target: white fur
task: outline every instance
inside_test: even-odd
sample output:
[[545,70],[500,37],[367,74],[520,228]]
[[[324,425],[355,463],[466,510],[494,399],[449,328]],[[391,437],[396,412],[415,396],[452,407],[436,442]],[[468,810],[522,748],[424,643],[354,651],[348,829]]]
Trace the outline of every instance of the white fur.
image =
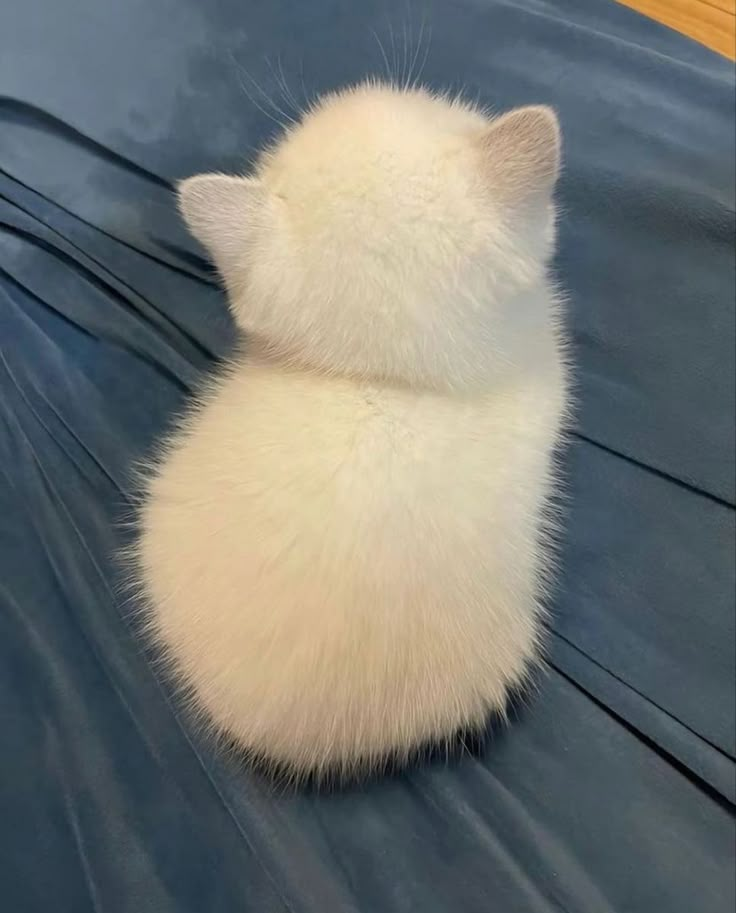
[[552,460],[568,398],[557,303],[545,276],[554,230],[551,196],[559,165],[559,137],[555,115],[547,108],[524,108],[492,121],[476,109],[421,91],[366,85],[323,99],[267,153],[250,177],[198,176],[180,186],[181,209],[194,234],[209,248],[227,284],[234,319],[249,335],[248,349],[201,399],[152,471],[142,511],[137,557],[154,635],[180,680],[214,727],[251,752],[300,774],[336,769],[345,772],[482,724],[490,711],[503,709],[508,689],[523,678],[538,649],[540,588],[549,564],[543,525],[553,482]]

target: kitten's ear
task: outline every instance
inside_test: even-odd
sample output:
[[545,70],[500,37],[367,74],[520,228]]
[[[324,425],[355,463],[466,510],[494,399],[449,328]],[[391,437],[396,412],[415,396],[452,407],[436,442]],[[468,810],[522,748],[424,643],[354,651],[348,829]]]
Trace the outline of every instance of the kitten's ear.
[[519,204],[548,203],[559,175],[561,139],[558,119],[553,109],[546,106],[529,106],[516,109],[492,121],[479,138],[485,175],[489,188],[496,198],[510,205]]
[[218,269],[227,281],[241,260],[251,231],[263,207],[264,195],[261,185],[254,179],[220,174],[202,174],[184,180],[178,184],[178,206],[191,232],[209,251]]

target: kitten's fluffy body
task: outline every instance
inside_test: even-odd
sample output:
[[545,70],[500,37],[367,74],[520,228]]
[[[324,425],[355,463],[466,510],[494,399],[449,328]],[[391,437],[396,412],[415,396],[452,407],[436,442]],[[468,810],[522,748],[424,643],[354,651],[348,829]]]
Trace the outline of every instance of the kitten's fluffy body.
[[250,337],[248,349],[210,389],[171,441],[150,479],[141,515],[138,560],[156,640],[209,722],[239,745],[300,775],[371,764],[482,723],[490,711],[503,709],[508,688],[522,679],[537,653],[540,587],[549,563],[543,526],[553,481],[552,459],[567,401],[557,303],[544,275],[554,230],[550,200],[560,156],[556,118],[547,108],[522,109],[492,122],[474,109],[420,92],[365,86],[325,99],[260,160],[253,177],[200,176],[181,185],[181,210],[196,236],[208,247],[227,283],[233,316]]

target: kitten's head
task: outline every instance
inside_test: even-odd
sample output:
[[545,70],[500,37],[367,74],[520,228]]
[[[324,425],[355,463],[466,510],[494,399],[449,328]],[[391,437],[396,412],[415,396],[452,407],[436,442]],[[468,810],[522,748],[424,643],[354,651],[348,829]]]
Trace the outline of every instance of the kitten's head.
[[209,250],[226,283],[236,323],[285,357],[315,369],[431,386],[480,382],[507,355],[505,338],[519,326],[529,326],[529,303],[543,279],[554,236],[552,193],[559,169],[559,130],[555,114],[547,107],[524,107],[494,119],[465,104],[419,90],[401,91],[389,86],[365,85],[323,98],[259,160],[250,176],[199,175],[180,185],[180,206],[191,231]]

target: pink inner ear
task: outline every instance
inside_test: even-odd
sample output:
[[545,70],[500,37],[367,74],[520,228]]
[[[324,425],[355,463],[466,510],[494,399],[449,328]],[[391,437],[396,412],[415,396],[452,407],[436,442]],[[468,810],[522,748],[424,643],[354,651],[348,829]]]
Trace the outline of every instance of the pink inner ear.
[[483,168],[492,194],[505,201],[522,203],[542,196],[549,198],[559,174],[561,137],[558,120],[553,110],[545,106],[531,106],[516,109],[494,120],[480,137],[480,145],[483,158]]

